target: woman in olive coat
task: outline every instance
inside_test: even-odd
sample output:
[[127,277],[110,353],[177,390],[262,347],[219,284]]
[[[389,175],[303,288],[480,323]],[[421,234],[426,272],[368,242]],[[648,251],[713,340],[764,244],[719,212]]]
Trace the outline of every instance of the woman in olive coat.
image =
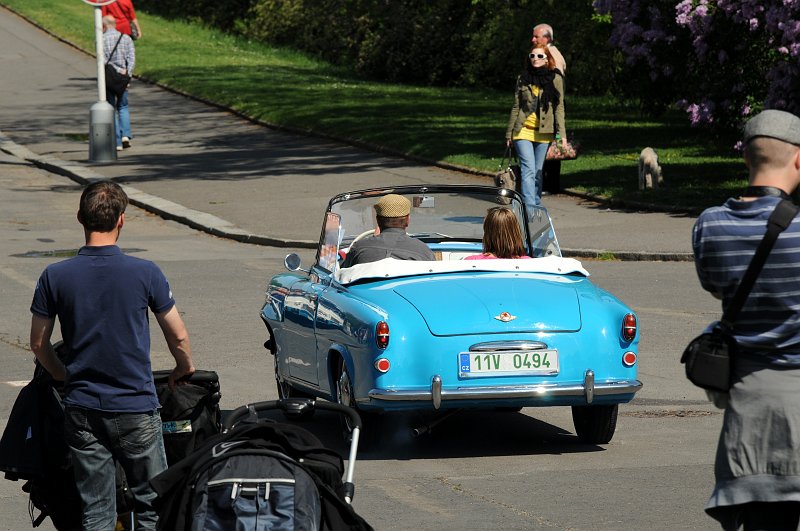
[[548,147],[559,133],[564,149],[568,146],[565,123],[563,74],[556,68],[554,58],[547,47],[536,47],[531,51],[525,70],[518,78],[515,93],[514,103],[511,112],[506,133],[506,141],[509,146],[512,141],[521,165],[521,181],[523,198],[527,206],[540,205],[542,192],[542,170]]

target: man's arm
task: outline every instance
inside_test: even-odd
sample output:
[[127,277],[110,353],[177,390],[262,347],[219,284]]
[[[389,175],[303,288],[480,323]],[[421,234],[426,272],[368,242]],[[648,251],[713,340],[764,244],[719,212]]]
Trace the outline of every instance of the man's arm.
[[135,47],[133,41],[131,37],[126,34],[123,38],[124,43],[121,43],[120,47],[124,55],[126,66],[126,70],[128,75],[132,76],[135,66]]
[[183,321],[178,312],[177,308],[174,304],[171,309],[161,314],[156,314],[156,318],[165,338],[170,351],[176,362],[176,366],[169,376],[168,381],[169,387],[174,390],[177,383],[181,378],[191,376],[195,371],[191,352],[191,348],[187,329]]
[[135,18],[130,21],[131,25],[135,26],[137,28],[138,34],[137,40],[141,40],[141,39],[143,35],[140,24],[139,25],[138,19]]
[[560,51],[553,45],[549,45],[548,47],[556,63],[557,68],[564,74],[566,73],[566,63],[564,58]]
[[48,318],[33,314],[32,317],[30,335],[30,347],[37,359],[41,364],[55,380],[62,381],[66,378],[66,370],[64,365],[58,358],[50,341],[55,322],[55,318]]

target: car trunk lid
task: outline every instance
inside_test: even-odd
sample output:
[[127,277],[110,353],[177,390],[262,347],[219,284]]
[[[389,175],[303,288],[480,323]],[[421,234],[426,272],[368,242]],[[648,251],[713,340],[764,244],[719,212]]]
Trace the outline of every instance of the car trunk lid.
[[434,335],[463,335],[483,333],[518,333],[547,331],[575,332],[581,328],[580,306],[576,290],[571,281],[546,275],[500,274],[487,274],[467,282],[462,276],[442,277],[405,283],[394,287],[394,291],[417,309]]

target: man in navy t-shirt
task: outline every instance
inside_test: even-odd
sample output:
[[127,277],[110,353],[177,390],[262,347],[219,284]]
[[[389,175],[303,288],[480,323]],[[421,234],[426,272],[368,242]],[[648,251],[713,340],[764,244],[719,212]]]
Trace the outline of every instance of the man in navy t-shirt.
[[[84,530],[114,530],[116,518],[115,492],[116,462],[122,465],[134,498],[138,529],[155,529],[157,515],[152,505],[155,495],[148,481],[167,467],[150,357],[149,310],[154,313],[177,365],[168,378],[171,388],[194,372],[190,343],[185,325],[177,310],[168,282],[158,267],[152,262],[124,255],[116,244],[124,223],[128,198],[120,186],[112,181],[97,181],[87,186],[81,195],[78,220],[84,227],[85,243],[76,257],[48,266],[39,278],[31,306],[32,318],[30,344],[35,356],[54,378],[65,382],[65,434],[72,455],[76,481],[82,502],[82,526]],[[64,348],[59,359],[50,341],[57,316],[60,324]]]

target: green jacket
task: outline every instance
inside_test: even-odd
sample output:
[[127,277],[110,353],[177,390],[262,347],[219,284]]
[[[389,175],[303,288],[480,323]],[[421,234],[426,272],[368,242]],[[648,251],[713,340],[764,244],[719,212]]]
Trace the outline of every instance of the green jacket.
[[557,73],[554,78],[554,85],[559,95],[559,103],[554,109],[551,105],[546,112],[541,109],[541,103],[538,97],[534,96],[531,85],[523,85],[518,77],[513,107],[511,111],[506,133],[506,139],[509,140],[519,133],[528,117],[535,110],[539,112],[538,131],[542,133],[562,133],[566,132],[565,123],[564,98],[564,86],[563,77]]

